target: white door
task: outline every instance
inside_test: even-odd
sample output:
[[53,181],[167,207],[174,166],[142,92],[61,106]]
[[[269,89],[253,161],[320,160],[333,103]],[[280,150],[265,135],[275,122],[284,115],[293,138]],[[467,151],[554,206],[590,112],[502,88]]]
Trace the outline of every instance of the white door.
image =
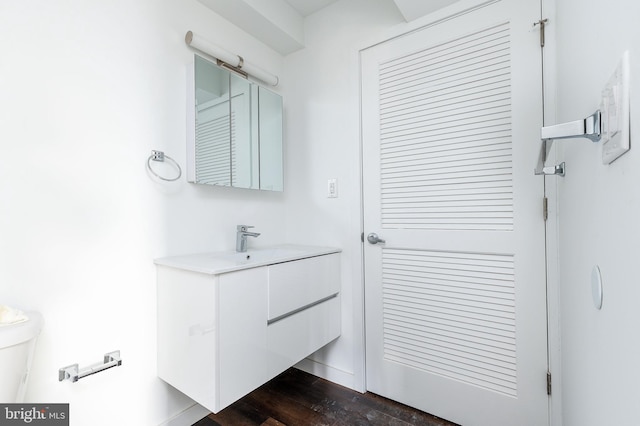
[[[368,390],[464,425],[548,425],[546,300],[544,220],[542,212],[544,178],[534,175],[542,116],[540,32],[532,24],[540,19],[540,0],[500,0],[361,51],[362,90],[367,386]],[[371,232],[386,242],[373,244],[366,241]]]

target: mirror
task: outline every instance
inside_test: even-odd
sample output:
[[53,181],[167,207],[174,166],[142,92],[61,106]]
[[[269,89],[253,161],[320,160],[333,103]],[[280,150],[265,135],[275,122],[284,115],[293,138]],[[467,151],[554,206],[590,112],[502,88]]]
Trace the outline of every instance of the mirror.
[[187,181],[195,183],[277,191],[283,191],[282,116],[282,100],[281,96],[262,87],[227,69],[194,54],[194,65],[190,73],[188,109],[188,119]]

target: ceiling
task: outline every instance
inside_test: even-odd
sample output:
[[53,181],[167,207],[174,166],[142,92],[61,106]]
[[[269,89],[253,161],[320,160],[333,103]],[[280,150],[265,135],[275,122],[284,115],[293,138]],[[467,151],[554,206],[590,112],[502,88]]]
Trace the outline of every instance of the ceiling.
[[[306,17],[340,0],[197,0],[201,3],[283,55],[291,53],[304,48],[304,23]],[[406,21],[410,22],[442,8],[449,6],[459,0],[385,0],[395,5]]]
[[[396,5],[406,20],[411,21],[427,14],[448,6],[459,0],[393,0]],[[306,17],[339,0],[283,0],[297,11],[301,16]]]
[[288,4],[294,8],[300,15],[304,17],[308,16],[329,5],[339,0],[285,0]]

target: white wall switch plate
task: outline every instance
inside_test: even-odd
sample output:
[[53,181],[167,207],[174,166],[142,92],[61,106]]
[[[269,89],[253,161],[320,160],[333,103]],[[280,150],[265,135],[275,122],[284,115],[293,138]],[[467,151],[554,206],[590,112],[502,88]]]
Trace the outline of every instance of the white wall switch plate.
[[630,150],[630,107],[629,84],[629,52],[625,51],[615,71],[609,80],[602,92],[601,115],[601,124],[602,160],[603,164],[609,164],[625,153]]
[[327,197],[330,198],[337,198],[338,196],[337,179],[333,178],[335,179],[330,179],[328,180],[327,193]]

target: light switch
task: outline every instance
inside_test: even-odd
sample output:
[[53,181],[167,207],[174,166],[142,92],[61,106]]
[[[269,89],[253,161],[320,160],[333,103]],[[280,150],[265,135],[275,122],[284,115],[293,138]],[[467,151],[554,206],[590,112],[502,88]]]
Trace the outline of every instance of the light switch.
[[630,149],[630,110],[629,87],[629,52],[626,51],[602,92],[601,115],[601,126],[602,156],[603,164],[609,164],[625,153]]
[[327,197],[330,198],[337,198],[338,196],[337,179],[333,178],[335,179],[330,179],[328,180],[327,193]]

